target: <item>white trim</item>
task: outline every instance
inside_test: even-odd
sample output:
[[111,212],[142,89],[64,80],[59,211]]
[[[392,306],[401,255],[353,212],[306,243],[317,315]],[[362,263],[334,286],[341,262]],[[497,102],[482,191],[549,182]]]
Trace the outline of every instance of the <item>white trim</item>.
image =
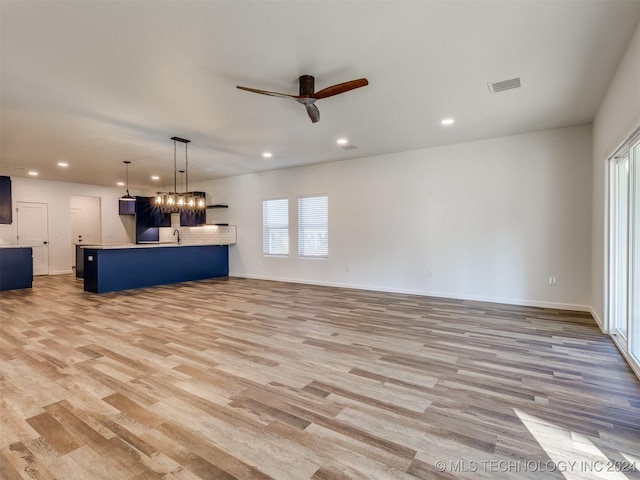
[[593,307],[589,307],[589,311],[596,322],[603,334],[608,334],[608,331],[604,328],[602,319],[599,316]]
[[592,307],[585,305],[573,304],[549,302],[521,299],[514,299],[498,297],[490,297],[470,295],[451,294],[451,293],[409,289],[401,289],[354,284],[347,284],[334,282],[310,281],[292,278],[255,275],[237,274],[230,271],[229,276],[231,277],[283,282],[353,289],[415,295],[431,297],[483,302],[535,307],[586,312],[592,312]]
[[62,270],[58,271],[54,271],[49,273],[49,275],[59,275],[72,274],[73,272],[73,270]]
[[[611,286],[610,281],[610,258],[611,254],[610,247],[611,225],[610,226],[611,218],[611,197],[610,199],[611,191],[610,185],[611,179],[611,163],[610,161],[611,155],[605,159],[603,166],[605,183],[604,188],[605,201],[604,210],[604,232],[602,232],[604,236],[603,245],[604,249],[603,284],[602,299],[603,297],[603,317],[601,320],[601,329],[608,334],[610,323],[610,290]],[[590,300],[593,304],[593,299]]]

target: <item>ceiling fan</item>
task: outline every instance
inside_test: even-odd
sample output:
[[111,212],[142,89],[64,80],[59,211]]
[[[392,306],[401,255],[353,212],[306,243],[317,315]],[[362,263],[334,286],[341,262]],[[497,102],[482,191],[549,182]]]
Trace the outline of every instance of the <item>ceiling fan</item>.
[[323,89],[314,93],[314,77],[309,75],[303,75],[299,77],[299,95],[291,95],[237,86],[238,89],[266,95],[286,98],[290,98],[304,105],[309,116],[313,123],[320,121],[320,114],[318,109],[315,105],[315,101],[337,95],[358,88],[368,85],[368,79],[362,78],[334,85]]

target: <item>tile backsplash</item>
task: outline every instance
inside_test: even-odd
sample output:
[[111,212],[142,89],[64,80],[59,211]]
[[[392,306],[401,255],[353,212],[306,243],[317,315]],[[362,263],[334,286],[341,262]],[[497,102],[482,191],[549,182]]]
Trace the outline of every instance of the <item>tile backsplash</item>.
[[181,244],[194,244],[198,245],[207,244],[227,244],[229,245],[236,244],[237,238],[237,227],[234,225],[225,226],[217,225],[205,225],[192,227],[180,226],[180,219],[179,214],[171,214],[171,227],[163,227],[159,228],[159,241],[163,243],[177,242],[177,236],[173,236],[176,229],[179,231]]

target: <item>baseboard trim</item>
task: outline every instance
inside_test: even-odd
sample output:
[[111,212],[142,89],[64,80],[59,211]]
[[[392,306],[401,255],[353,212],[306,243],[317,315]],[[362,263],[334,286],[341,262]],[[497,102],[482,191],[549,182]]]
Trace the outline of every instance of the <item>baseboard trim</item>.
[[640,380],[640,366],[635,360],[631,358],[630,359],[628,355],[622,355],[626,358],[625,359],[630,366],[633,372],[635,373],[639,380]]
[[54,271],[49,273],[49,275],[59,275],[72,274],[73,272],[73,270],[63,270],[59,271]]
[[586,305],[550,302],[522,299],[516,299],[470,295],[452,294],[452,293],[407,289],[398,289],[386,287],[352,284],[346,284],[334,282],[310,281],[292,278],[242,274],[230,272],[229,276],[232,277],[303,284],[325,286],[342,288],[405,294],[442,298],[490,303],[494,303],[564,310],[587,312],[592,312],[592,308]]
[[603,321],[602,320],[597,313],[593,308],[594,307],[589,307],[589,311],[596,322],[603,334],[608,334],[608,332],[604,327]]

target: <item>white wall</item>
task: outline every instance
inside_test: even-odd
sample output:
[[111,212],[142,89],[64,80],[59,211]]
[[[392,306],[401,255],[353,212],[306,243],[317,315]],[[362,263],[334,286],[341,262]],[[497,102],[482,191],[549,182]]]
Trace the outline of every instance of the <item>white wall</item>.
[[[590,293],[591,126],[579,126],[454,145],[248,175],[194,184],[193,189],[207,191],[210,203],[229,203],[229,209],[209,211],[208,222],[227,222],[238,225],[238,244],[230,248],[231,275],[494,301],[587,309]],[[324,192],[329,195],[329,260],[297,259],[297,196]],[[291,254],[287,259],[262,256],[262,199],[288,196],[290,207]],[[548,277],[557,276],[557,287],[548,286]]]
[[[135,226],[133,216],[118,216],[118,199],[123,193],[120,189],[87,185],[17,177],[12,177],[12,200],[14,212],[17,202],[35,202],[48,204],[49,252],[49,270],[51,274],[66,273],[71,272],[71,223],[70,212],[72,195],[100,197],[102,208],[102,237],[99,243],[128,243],[133,241]],[[12,225],[0,225],[0,244],[16,244],[17,226],[17,218],[14,214]]]
[[607,203],[606,194],[606,161],[635,128],[640,127],[640,24],[639,24],[604,98],[593,123],[593,179],[592,238],[591,274],[592,280],[591,298],[592,314],[604,329],[608,328],[604,314],[605,294],[605,251],[606,225],[605,211]]

